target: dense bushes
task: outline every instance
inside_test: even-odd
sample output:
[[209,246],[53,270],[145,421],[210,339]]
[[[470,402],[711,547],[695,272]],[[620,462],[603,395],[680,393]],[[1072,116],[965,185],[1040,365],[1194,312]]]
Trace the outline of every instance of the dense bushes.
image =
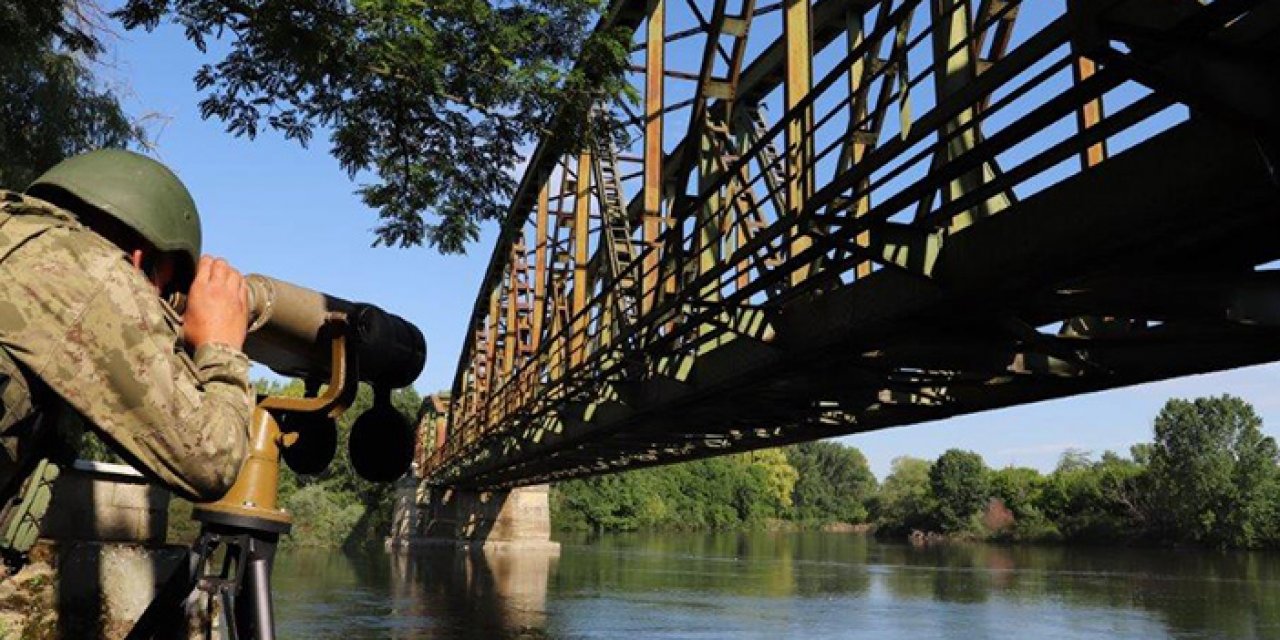
[[866,518],[868,505],[876,484],[863,455],[855,449],[827,441],[688,462],[681,464],[563,482],[554,487],[551,506],[553,526],[562,530],[621,531],[644,529],[690,530],[716,530],[763,527],[780,520],[795,520],[814,525],[833,522],[863,522]]
[[1155,442],[1132,447],[1130,459],[1108,452],[1095,461],[1080,451],[1065,452],[1057,468],[1047,476],[1027,468],[986,469],[978,455],[952,449],[931,465],[922,460],[898,459],[880,494],[877,513],[880,533],[892,536],[925,529],[1004,539],[1176,543],[1247,548],[1280,545],[1280,459],[1274,439],[1261,434],[1261,421],[1251,407],[1238,397],[1169,400],[1155,420]]

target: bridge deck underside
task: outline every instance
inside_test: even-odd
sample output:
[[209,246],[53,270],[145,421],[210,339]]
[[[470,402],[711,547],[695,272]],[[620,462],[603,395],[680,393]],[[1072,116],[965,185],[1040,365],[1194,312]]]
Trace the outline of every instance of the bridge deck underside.
[[[779,314],[775,337],[767,343],[744,337],[703,357],[685,381],[655,380],[613,389],[618,400],[573,405],[560,416],[559,432],[541,429],[515,448],[496,442],[489,462],[462,482],[479,486],[508,486],[656,464],[896,426],[1183,375],[1280,360],[1280,331],[1221,315],[1224,299],[1237,300],[1234,308],[1253,308],[1252,292],[1276,291],[1280,280],[1265,274],[1239,276],[1242,270],[1280,257],[1275,237],[1280,195],[1254,142],[1207,123],[1186,123],[1110,161],[1104,169],[1075,177],[1022,202],[988,222],[953,236],[942,250],[932,280],[887,270],[815,299],[795,301]],[[1037,331],[1028,319],[1054,320],[1084,309],[1096,314],[1109,308],[1115,317],[1169,318],[1160,324],[1084,339]]]

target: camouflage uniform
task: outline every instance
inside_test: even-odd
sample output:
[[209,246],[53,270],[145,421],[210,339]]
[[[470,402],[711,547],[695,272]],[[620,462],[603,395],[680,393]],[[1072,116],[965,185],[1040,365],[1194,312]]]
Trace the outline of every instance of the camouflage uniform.
[[225,345],[205,344],[190,358],[181,346],[181,318],[158,296],[150,283],[128,262],[119,248],[78,223],[72,214],[33,197],[0,190],[0,499],[4,496],[25,457],[41,454],[32,450],[34,417],[69,406],[141,469],[185,497],[202,502],[220,497],[231,486],[245,457],[252,400],[248,376],[249,362],[244,354]]

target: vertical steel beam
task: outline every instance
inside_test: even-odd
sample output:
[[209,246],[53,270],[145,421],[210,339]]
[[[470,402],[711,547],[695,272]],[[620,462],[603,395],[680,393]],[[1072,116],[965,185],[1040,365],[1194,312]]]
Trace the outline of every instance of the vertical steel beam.
[[[860,164],[869,146],[858,138],[854,125],[866,119],[868,111],[866,79],[868,74],[867,55],[861,55],[854,59],[848,70],[849,92],[849,110],[850,126],[843,161],[837,171],[842,172]],[[852,52],[864,45],[864,12],[850,6],[845,12],[847,51]],[[867,190],[869,179],[863,179],[853,188],[862,194],[853,205],[852,212],[855,218],[865,215],[870,207],[870,195]],[[869,261],[863,261],[856,266],[855,277],[862,278],[870,274],[872,265]],[[870,231],[864,231],[856,236],[856,245],[863,247],[870,247]]]
[[[697,231],[695,235],[697,258],[697,272],[699,277],[720,272],[723,253],[723,221],[731,215],[726,209],[723,189],[706,194],[706,199],[697,212]],[[717,142],[723,137],[728,135],[727,124],[708,121],[702,129],[698,170],[698,192],[705,193],[708,185],[715,184],[723,173],[721,155],[725,149]],[[712,278],[698,293],[699,301],[705,303],[719,302],[720,298],[720,278]],[[720,334],[719,328],[712,324],[702,324],[697,332],[701,336]],[[700,344],[698,351],[704,353],[718,346],[723,340],[714,339]]]
[[550,240],[548,230],[550,175],[548,175],[539,192],[536,208],[535,233],[535,270],[533,282],[533,295],[532,324],[530,340],[530,347],[534,354],[538,352],[541,342],[544,318],[546,311],[547,287],[546,281],[548,244]]
[[571,296],[570,316],[573,320],[570,329],[570,367],[579,364],[584,356],[584,340],[589,320],[582,313],[586,306],[590,287],[588,280],[588,264],[589,260],[588,245],[590,204],[591,156],[589,152],[584,151],[578,155],[573,221],[571,233],[573,252],[574,271]]
[[[721,219],[723,206],[722,191],[717,191],[707,195],[703,204],[698,211],[697,224],[698,230],[695,236],[697,244],[697,272],[699,277],[719,270],[721,258]],[[699,192],[704,192],[707,186],[716,182],[721,175],[719,154],[723,151],[714,139],[716,123],[709,123],[703,127],[700,144],[699,171]],[[705,301],[718,299],[718,287],[716,283],[712,283],[699,292],[701,299]]]
[[[1098,124],[1104,116],[1103,106],[1101,96],[1086,103],[1077,113],[1078,130],[1082,133]],[[1095,166],[1105,160],[1108,154],[1105,140],[1101,140],[1081,153],[1081,168],[1086,169]],[[1077,56],[1073,68],[1074,79],[1077,84],[1093,76],[1096,72],[1096,63],[1092,60],[1083,56]]]
[[549,327],[546,353],[547,357],[548,381],[553,384],[561,380],[565,375],[568,362],[567,358],[568,342],[568,326],[565,320],[563,311],[565,303],[563,285],[558,279],[549,289],[552,310]]
[[646,31],[644,143],[643,152],[643,210],[642,233],[645,251],[642,267],[643,277],[640,284],[642,293],[641,316],[646,316],[656,303],[659,274],[660,249],[658,239],[662,231],[663,162],[664,80],[666,21],[665,0],[651,0]]
[[[750,178],[750,169],[748,164],[743,164],[736,178],[728,182],[726,197],[733,206],[729,215],[738,222],[729,231],[733,236],[733,246],[735,252],[745,246],[753,236],[750,226],[759,215],[751,190],[746,186]],[[746,288],[750,281],[750,260],[744,257],[736,266],[736,285],[738,289]]]
[[[784,78],[784,99],[786,112],[790,113],[808,94],[812,85],[812,41],[811,8],[809,0],[785,0],[784,15],[784,39],[786,47]],[[811,163],[813,152],[812,130],[813,114],[811,105],[798,117],[791,120],[786,127],[785,136],[787,179],[786,197],[787,215],[799,216],[812,190],[813,180]],[[810,246],[811,242],[798,227],[793,233],[790,249],[791,256],[798,254]],[[802,266],[791,273],[791,281],[794,286],[808,278],[808,266]]]
[[498,384],[496,363],[497,357],[496,349],[498,334],[498,323],[502,283],[498,282],[491,291],[487,319],[487,337],[488,351],[486,355],[486,362],[485,373],[487,380],[484,388],[485,396],[486,413],[491,415],[491,410],[494,405],[493,398],[494,392]]
[[501,370],[501,383],[506,383],[514,369],[517,352],[517,343],[519,339],[519,332],[517,324],[518,302],[518,295],[520,284],[519,272],[521,264],[525,259],[522,240],[518,237],[511,245],[506,288],[503,335],[503,358]]
[[568,296],[567,292],[572,274],[572,216],[568,204],[576,193],[576,181],[570,178],[570,167],[571,157],[566,155],[558,163],[559,179],[553,225],[549,230],[548,245],[548,270],[545,289],[547,295],[548,317],[543,353],[546,358],[548,382],[554,382],[563,379],[569,364],[568,357],[569,349]]
[[[970,41],[971,23],[969,0],[931,0],[932,34],[935,90],[937,102],[941,103],[975,79],[977,67]],[[981,139],[976,126],[965,128],[975,117],[975,108],[971,106],[961,110],[955,117],[941,128],[940,135],[950,138],[942,152],[944,163],[955,159],[973,149]],[[950,202],[979,187],[994,178],[994,171],[989,163],[984,161],[982,166],[964,174],[948,183],[944,192],[944,201]],[[950,230],[957,231],[970,225],[976,220],[993,214],[1009,206],[1009,198],[1001,193],[967,211],[957,214],[951,221]]]
[[448,439],[448,426],[449,420],[446,415],[439,415],[432,420],[435,428],[435,448],[432,453],[443,452]]

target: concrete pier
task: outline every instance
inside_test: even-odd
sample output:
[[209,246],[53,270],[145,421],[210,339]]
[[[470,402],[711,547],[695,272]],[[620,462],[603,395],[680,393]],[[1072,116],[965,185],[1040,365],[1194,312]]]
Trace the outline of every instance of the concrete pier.
[[428,486],[409,478],[404,481],[398,490],[391,535],[387,541],[389,547],[400,548],[428,545],[451,545],[464,548],[484,547],[488,549],[534,550],[558,553],[559,543],[550,540],[548,485],[539,485],[498,492],[480,492]]
[[61,472],[54,489],[53,499],[42,527],[42,539],[31,554],[31,562],[18,574],[0,582],[0,638],[44,638],[115,639],[124,637],[155,594],[156,589],[185,557],[186,547],[165,545],[169,492],[149,484],[141,474],[127,466],[79,461]]

